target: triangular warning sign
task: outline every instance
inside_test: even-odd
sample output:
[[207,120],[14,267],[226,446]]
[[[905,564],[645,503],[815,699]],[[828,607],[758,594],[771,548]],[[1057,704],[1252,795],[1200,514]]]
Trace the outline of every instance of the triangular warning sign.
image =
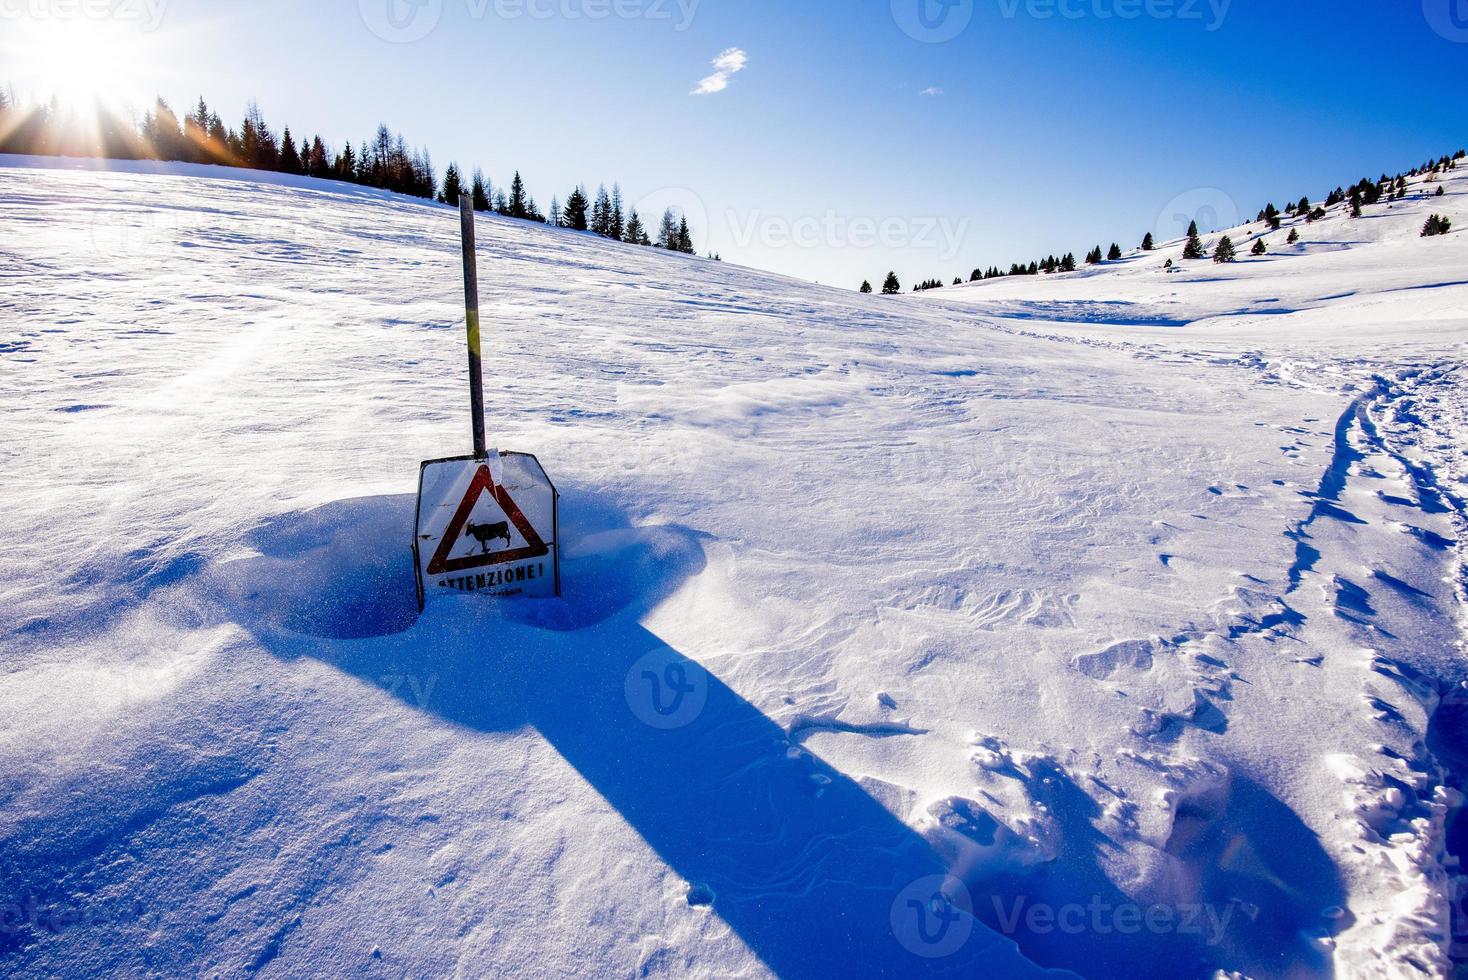
[[[447,527],[427,570],[430,575],[460,572],[547,555],[550,549],[504,487],[496,485],[488,465],[481,465],[472,480],[466,494]],[[468,525],[470,517],[481,496],[489,494],[526,542],[526,547],[496,552],[489,552],[489,541],[502,538],[509,544],[508,529],[501,526]],[[456,558],[449,557],[465,530],[473,530],[482,553]]]

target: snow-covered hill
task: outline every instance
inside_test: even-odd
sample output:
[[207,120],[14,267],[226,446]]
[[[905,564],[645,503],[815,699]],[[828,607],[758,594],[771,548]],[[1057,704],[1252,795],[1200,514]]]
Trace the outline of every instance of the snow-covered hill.
[[[0,157],[0,401],[6,535],[0,541],[0,963],[7,974],[682,976],[1024,975],[1051,967],[1091,977],[1441,975],[1450,969],[1451,819],[1465,768],[1464,499],[1468,494],[1468,168],[1438,197],[1318,221],[1262,258],[1161,270],[1176,245],[1072,275],[994,281],[912,297],[864,297],[735,267],[487,217],[479,225],[490,431],[500,448],[536,452],[563,492],[564,600],[512,606],[449,598],[417,617],[409,550],[417,462],[468,449],[456,214],[359,188],[190,167],[88,169]],[[692,706],[673,726],[647,708],[643,669],[685,657]],[[1429,210],[1454,218],[1451,236],[1416,238]]]

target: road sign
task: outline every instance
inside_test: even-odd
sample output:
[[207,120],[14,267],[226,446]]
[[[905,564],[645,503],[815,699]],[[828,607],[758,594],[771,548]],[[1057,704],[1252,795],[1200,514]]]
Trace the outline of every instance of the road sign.
[[471,456],[425,462],[421,465],[414,547],[420,609],[431,596],[449,593],[480,593],[500,597],[551,597],[560,595],[558,532],[558,493],[534,455],[490,452],[483,458]]

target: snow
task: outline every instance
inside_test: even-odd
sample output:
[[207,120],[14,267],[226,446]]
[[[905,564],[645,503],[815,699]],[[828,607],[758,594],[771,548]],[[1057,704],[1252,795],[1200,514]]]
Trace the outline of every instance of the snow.
[[[97,164],[0,157],[0,401],[7,532],[1,544],[0,967],[18,977],[84,973],[765,976],[1078,974],[1084,976],[1441,976],[1451,969],[1454,830],[1465,770],[1464,501],[1468,494],[1468,169],[1443,182],[1448,192],[1301,226],[1302,243],[1248,256],[1250,226],[1232,231],[1242,261],[1161,269],[1180,242],[1072,274],[1005,279],[904,297],[861,296],[734,266],[481,216],[480,277],[491,442],[537,455],[560,490],[564,599],[502,604],[453,595],[417,615],[410,548],[418,463],[468,451],[456,213],[340,184],[187,166]],[[1430,212],[1454,218],[1449,237],[1416,237]]]

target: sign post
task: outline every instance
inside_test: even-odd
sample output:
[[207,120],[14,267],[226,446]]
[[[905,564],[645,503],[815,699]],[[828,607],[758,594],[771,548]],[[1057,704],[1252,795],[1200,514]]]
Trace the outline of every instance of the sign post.
[[479,315],[475,221],[471,194],[466,192],[459,195],[466,316],[474,458],[483,460],[487,455],[482,379],[481,337]]
[[473,455],[429,461],[421,464],[413,546],[417,593],[420,611],[430,597],[452,593],[478,593],[494,597],[559,597],[558,492],[534,455],[488,450],[484,412],[474,213],[470,194],[462,194],[460,208],[473,445]]

